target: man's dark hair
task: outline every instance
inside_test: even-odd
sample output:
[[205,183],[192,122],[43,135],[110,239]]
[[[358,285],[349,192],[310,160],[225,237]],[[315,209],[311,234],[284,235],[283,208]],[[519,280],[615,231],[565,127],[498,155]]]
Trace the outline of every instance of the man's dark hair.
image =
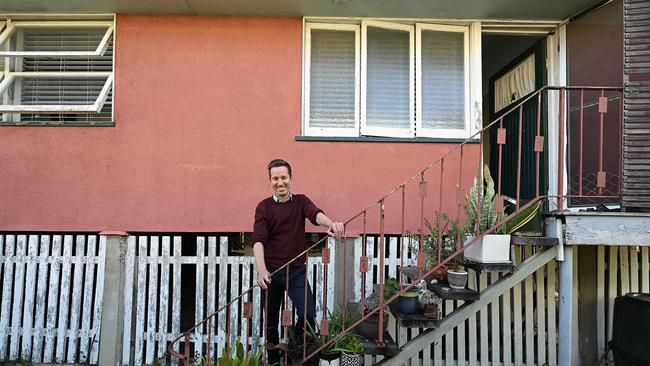
[[271,176],[271,169],[277,167],[282,167],[282,166],[286,167],[288,171],[289,177],[292,177],[292,170],[290,164],[286,161],[282,159],[275,159],[268,163],[269,179]]

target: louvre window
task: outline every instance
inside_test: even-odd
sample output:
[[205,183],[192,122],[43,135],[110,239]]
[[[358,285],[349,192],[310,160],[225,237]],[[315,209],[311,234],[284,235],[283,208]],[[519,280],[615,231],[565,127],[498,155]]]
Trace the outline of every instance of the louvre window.
[[0,35],[0,56],[4,61],[1,71],[0,96],[1,125],[113,125],[112,93],[113,87],[113,20],[99,21],[5,20]]
[[305,28],[304,134],[308,136],[356,136],[464,138],[469,136],[469,26],[461,26],[418,23],[414,24],[368,20],[362,20],[357,24],[343,24],[307,22]]

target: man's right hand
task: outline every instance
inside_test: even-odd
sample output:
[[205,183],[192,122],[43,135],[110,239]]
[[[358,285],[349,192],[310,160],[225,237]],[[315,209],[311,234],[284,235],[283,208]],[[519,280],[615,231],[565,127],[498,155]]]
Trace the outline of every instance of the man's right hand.
[[271,284],[271,275],[267,270],[263,270],[258,273],[257,281],[257,285],[261,288],[263,289],[267,289],[267,284]]

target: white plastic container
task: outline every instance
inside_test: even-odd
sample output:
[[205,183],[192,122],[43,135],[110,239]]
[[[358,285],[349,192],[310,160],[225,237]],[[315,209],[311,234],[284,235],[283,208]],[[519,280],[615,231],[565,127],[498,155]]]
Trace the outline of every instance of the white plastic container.
[[[504,234],[488,234],[464,250],[464,257],[467,259],[483,263],[506,263],[510,262],[510,235]],[[473,237],[468,237],[466,242],[473,240]]]

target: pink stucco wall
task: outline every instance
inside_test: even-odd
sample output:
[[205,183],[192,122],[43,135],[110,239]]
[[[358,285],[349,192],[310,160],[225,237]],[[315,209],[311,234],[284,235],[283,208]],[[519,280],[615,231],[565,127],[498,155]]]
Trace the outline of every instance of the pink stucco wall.
[[[255,204],[270,193],[265,166],[270,159],[281,156],[294,165],[294,192],[306,193],[331,216],[343,220],[364,207],[450,148],[451,144],[415,143],[306,142],[294,141],[301,130],[301,19],[142,15],[119,15],[117,19],[115,69],[115,128],[0,127],[0,230],[54,230],[195,231],[250,231]],[[455,207],[455,187],[458,163],[447,164],[444,190],[444,207]],[[432,175],[426,206],[428,213],[437,205],[438,188],[433,183],[437,173]],[[414,187],[408,191],[408,222],[417,222],[415,191]],[[399,231],[400,223],[394,214],[387,221],[388,231]],[[465,150],[465,157],[475,156],[479,146],[474,145]],[[476,166],[464,167],[465,176],[471,176]],[[398,201],[388,203],[389,210],[397,211]]]

